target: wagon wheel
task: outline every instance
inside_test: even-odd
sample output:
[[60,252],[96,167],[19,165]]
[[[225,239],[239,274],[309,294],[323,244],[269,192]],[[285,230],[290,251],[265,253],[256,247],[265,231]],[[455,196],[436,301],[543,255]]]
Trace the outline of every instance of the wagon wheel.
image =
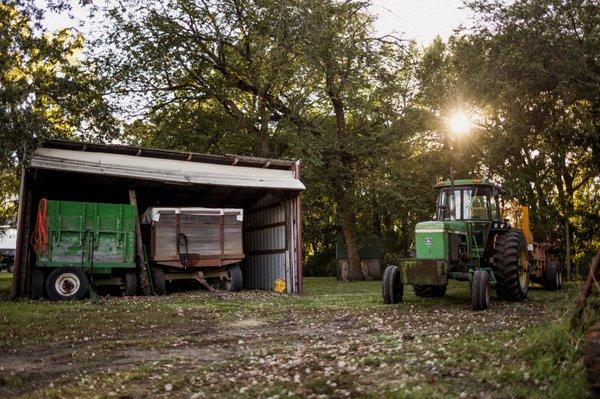
[[164,270],[160,267],[156,266],[151,266],[151,272],[153,280],[155,293],[158,295],[166,295],[166,282]]
[[59,268],[52,271],[46,280],[46,290],[50,298],[54,300],[68,300],[81,299],[89,292],[89,282],[86,275],[81,269],[73,268]]
[[138,286],[137,277],[136,273],[132,271],[128,272],[126,272],[123,278],[124,286],[124,295],[129,296],[135,296],[137,293]]
[[243,285],[243,278],[240,266],[235,264],[227,269],[227,275],[225,279],[224,285],[226,290],[231,291],[238,291],[242,289]]

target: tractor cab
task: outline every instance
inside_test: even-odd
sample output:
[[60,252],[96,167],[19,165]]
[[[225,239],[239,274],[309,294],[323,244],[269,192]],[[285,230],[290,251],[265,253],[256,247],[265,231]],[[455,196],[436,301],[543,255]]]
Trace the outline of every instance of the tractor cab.
[[455,180],[453,185],[450,181],[437,182],[436,186],[439,190],[436,216],[438,221],[459,221],[465,223],[470,239],[469,247],[475,252],[480,254],[484,252],[491,229],[505,228],[506,224],[501,218],[500,205],[499,201],[500,191],[499,187],[484,179],[463,179]]
[[464,179],[462,180],[456,180],[453,185],[448,181],[444,181],[436,183],[436,188],[440,189],[438,196],[437,207],[437,220],[454,220],[477,221],[500,222],[501,218],[499,202],[499,197],[500,191],[498,187],[486,180],[476,179]]

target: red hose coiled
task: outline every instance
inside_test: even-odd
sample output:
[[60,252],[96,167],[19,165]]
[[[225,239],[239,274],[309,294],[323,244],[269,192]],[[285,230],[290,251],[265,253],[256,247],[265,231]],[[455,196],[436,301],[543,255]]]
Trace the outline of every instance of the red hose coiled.
[[36,225],[31,237],[31,244],[36,254],[46,254],[48,247],[48,238],[47,215],[47,199],[42,198],[39,203],[37,215],[36,220]]

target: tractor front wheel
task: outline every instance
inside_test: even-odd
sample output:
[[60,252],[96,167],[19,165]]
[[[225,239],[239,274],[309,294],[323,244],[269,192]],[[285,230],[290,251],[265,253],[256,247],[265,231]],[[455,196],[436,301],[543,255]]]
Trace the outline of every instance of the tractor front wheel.
[[490,279],[488,273],[485,271],[480,269],[475,271],[472,278],[471,287],[471,298],[472,308],[477,311],[482,310],[489,308],[490,302]]
[[495,243],[493,259],[493,271],[496,281],[496,291],[499,298],[512,301],[520,301],[525,299],[528,293],[529,277],[529,263],[525,240],[523,233],[519,230],[510,230],[506,232],[498,235]]
[[413,288],[415,295],[419,297],[431,298],[432,297],[442,297],[445,295],[447,286],[445,285],[414,285]]
[[390,265],[385,269],[382,280],[382,291],[383,299],[385,304],[398,303],[402,301],[404,289],[404,286],[401,280],[400,271],[398,267],[394,265]]

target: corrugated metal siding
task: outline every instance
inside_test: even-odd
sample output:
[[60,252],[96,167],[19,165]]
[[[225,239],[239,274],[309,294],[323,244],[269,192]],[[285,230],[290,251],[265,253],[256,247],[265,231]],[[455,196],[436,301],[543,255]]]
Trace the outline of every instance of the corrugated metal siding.
[[[255,204],[254,209],[265,207],[269,208],[258,210],[249,210],[246,214],[244,222],[244,244],[247,255],[244,264],[244,284],[246,288],[257,289],[273,289],[275,280],[280,279],[286,281],[286,288],[290,289],[287,284],[286,261],[286,230],[284,225],[265,228],[259,227],[285,222],[286,216],[283,204],[274,207],[267,207],[278,203],[272,196],[268,195]],[[254,251],[282,251],[275,253],[251,253]]]

